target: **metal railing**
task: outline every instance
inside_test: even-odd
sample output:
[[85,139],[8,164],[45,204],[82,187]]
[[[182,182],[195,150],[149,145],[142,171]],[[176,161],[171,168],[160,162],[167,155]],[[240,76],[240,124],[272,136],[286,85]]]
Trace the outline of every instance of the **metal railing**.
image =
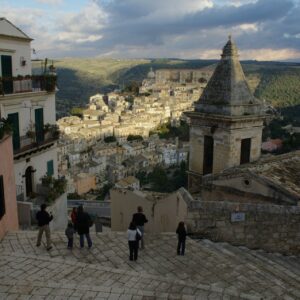
[[22,185],[16,185],[16,191],[17,201],[23,201],[25,200],[24,195],[24,190]]
[[44,91],[51,92],[55,91],[56,81],[56,75],[32,75],[28,76],[22,77],[24,76],[12,77],[0,77],[0,95],[5,95],[30,92],[35,92]]

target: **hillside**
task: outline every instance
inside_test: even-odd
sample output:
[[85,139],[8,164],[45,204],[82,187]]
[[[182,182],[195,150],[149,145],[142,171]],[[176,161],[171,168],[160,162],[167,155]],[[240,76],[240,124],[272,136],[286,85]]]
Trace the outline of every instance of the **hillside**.
[[[166,68],[180,69],[187,68],[192,68],[196,69],[213,65],[218,61],[214,60],[190,60],[168,59],[142,59],[136,60],[102,59],[98,58],[88,59],[75,59],[70,58],[58,60],[54,62],[57,70],[58,78],[57,109],[60,115],[68,113],[71,107],[76,106],[83,106],[87,103],[90,96],[98,92],[105,93],[124,86],[133,81],[140,82],[145,78],[151,67],[155,70]],[[277,107],[283,107],[300,104],[300,64],[292,63],[245,61],[241,63],[251,89],[258,98],[263,99],[271,103]]]

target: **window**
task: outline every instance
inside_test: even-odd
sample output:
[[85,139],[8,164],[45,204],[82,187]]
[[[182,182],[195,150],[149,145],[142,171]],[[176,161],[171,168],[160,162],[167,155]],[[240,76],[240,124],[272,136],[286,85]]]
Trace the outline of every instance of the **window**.
[[49,176],[53,176],[54,174],[54,169],[53,160],[51,160],[47,162],[47,175]]
[[212,136],[204,136],[204,151],[203,170],[203,175],[209,174],[212,173],[213,169],[213,158],[214,144],[214,140]]
[[13,131],[13,150],[15,151],[20,149],[20,141],[19,124],[19,114],[17,113],[12,113],[7,115],[9,123],[12,125]]
[[44,121],[43,112],[43,108],[37,108],[39,109],[35,109],[35,124],[36,138],[36,142],[39,143],[43,142],[44,140]]
[[[9,94],[13,93],[13,82],[11,79],[13,75],[12,72],[12,56],[8,55],[0,55],[0,76],[2,76],[4,78],[8,79],[4,81],[3,82],[3,90],[4,94]],[[7,80],[9,79],[10,77],[10,80]]]
[[0,221],[5,214],[5,206],[4,191],[4,187],[3,176],[0,176]]
[[241,139],[241,149],[240,160],[240,164],[250,163],[248,162],[250,162],[251,144],[251,138]]

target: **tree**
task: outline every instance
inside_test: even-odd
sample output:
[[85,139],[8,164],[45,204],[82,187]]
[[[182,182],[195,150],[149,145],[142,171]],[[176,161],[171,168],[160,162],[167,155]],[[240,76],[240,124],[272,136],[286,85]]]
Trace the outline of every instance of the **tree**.
[[143,137],[140,135],[130,135],[132,134],[128,135],[127,140],[128,141],[135,141],[133,140],[139,141],[143,141]]
[[104,140],[105,143],[109,143],[116,142],[116,137],[114,136],[107,136],[109,137],[105,137]]
[[153,172],[149,174],[149,178],[152,185],[153,190],[157,192],[170,192],[174,190],[174,188],[172,182],[168,179],[166,171],[161,167],[160,166],[156,166],[153,171]]
[[83,117],[83,112],[84,108],[78,107],[73,107],[70,112],[71,115],[73,116],[77,116],[81,118]]
[[102,200],[102,202],[105,198],[110,189],[113,187],[113,184],[109,183],[105,184],[100,190],[100,192],[96,199],[98,200]]

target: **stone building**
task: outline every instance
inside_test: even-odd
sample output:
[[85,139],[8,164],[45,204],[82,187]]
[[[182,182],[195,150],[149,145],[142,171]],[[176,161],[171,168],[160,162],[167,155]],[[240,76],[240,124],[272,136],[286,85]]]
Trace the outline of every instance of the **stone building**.
[[12,137],[8,134],[1,134],[1,126],[0,129],[0,191],[0,241],[8,231],[13,231],[18,229],[18,215],[17,211],[16,190],[15,179],[13,165],[13,156]]
[[52,67],[44,71],[48,73],[41,75],[33,75],[31,67],[31,38],[13,24],[4,18],[0,18],[0,118],[8,119],[13,128],[13,133],[12,138],[13,144],[14,166],[15,178],[18,200],[32,198],[37,192],[37,186],[40,182],[40,178],[47,174],[57,178],[57,145],[58,133],[55,126],[56,122],[55,110],[56,76]]
[[262,111],[260,102],[252,95],[239,61],[237,47],[230,38],[224,47],[221,59],[205,89],[199,100],[195,104],[195,111],[185,113],[191,118],[190,142],[189,183],[189,189],[192,193],[198,191],[201,184],[202,176],[208,174],[216,174],[228,168],[255,161],[260,158],[261,140],[263,125],[263,121],[265,117]]

